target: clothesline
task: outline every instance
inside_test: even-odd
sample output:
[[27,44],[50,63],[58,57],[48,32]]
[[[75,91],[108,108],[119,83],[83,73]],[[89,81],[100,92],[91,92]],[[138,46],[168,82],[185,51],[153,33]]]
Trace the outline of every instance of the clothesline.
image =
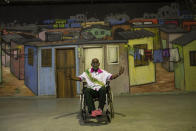
[[129,55],[132,55],[133,56],[135,60],[140,60],[144,57],[145,60],[151,60],[152,62],[152,59],[154,63],[160,63],[164,61],[178,62],[180,59],[178,48],[173,48],[157,49],[150,49],[134,48],[129,48]]

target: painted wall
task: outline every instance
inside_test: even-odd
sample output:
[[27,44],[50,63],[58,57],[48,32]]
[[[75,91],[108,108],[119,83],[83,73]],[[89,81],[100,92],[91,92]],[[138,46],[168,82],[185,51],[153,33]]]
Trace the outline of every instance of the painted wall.
[[[11,48],[16,48],[20,47],[18,51],[18,53],[19,55],[17,59],[16,59],[12,56],[10,59],[10,69],[11,73],[19,79],[22,80],[24,79],[24,55],[21,55],[20,57],[20,54],[24,54],[24,46],[22,45],[20,45],[14,42],[11,42]],[[12,50],[12,54],[14,54],[14,53]]]
[[[55,49],[59,48],[74,47],[75,47],[76,59],[76,75],[78,75],[79,69],[78,63],[78,59],[77,46],[60,46],[56,47],[39,47],[38,50],[38,95],[56,95],[56,89],[55,72]],[[50,67],[41,67],[41,49],[45,49],[48,48],[52,48],[52,66]],[[77,93],[81,92],[80,91],[79,87],[79,83],[77,83]]]
[[25,70],[24,68],[25,72],[25,77],[24,82],[27,87],[31,89],[34,94],[38,95],[38,72],[37,68],[38,70],[38,65],[37,60],[38,58],[37,53],[37,49],[36,47],[28,46],[23,47],[25,48],[25,53],[27,56],[28,52],[28,48],[33,48],[34,54],[33,61],[34,59],[33,64],[33,66],[28,64],[28,57],[25,57]]
[[20,72],[19,70],[20,80],[24,80],[24,54],[23,56],[24,52],[24,47],[25,46],[21,45],[17,47],[19,48],[19,54],[22,54],[20,58],[19,56],[19,68]]
[[[2,58],[2,65],[6,67],[9,67],[10,65],[10,56],[8,54],[1,52],[3,53]],[[5,43],[3,43],[2,46],[2,48],[8,50],[6,49],[10,49],[10,45]]]
[[180,57],[181,60],[178,62],[174,63],[174,68],[175,82],[175,88],[177,88],[181,90],[185,90],[185,84],[184,69],[184,60],[183,51],[183,47],[178,45],[173,45],[174,48],[178,48]]
[[[129,70],[130,84],[131,86],[135,85],[139,85],[144,84],[155,82],[155,64],[151,61],[149,61],[149,65],[145,66],[141,66],[135,67],[134,64],[134,56],[129,55],[128,59],[129,61]],[[133,45],[146,44],[147,44],[147,49],[153,49],[153,38],[151,37],[147,38],[144,38],[131,40],[130,39],[128,43],[130,47],[133,47]]]
[[[54,65],[55,61],[54,56],[54,47],[52,50],[52,66],[50,67],[41,67],[41,60],[42,62],[41,55],[41,49],[47,49],[47,47],[42,47],[38,48],[38,55],[37,53],[38,57],[38,95],[56,95],[55,78]],[[48,47],[48,48],[52,48],[50,47]]]
[[196,51],[196,40],[194,41],[193,41],[187,45],[183,47],[184,62],[185,74],[185,83],[186,91],[196,91],[196,81],[195,83],[196,77],[196,66],[190,66],[190,57],[189,52],[192,51]]
[[[122,93],[129,93],[129,80],[128,61],[127,48],[125,46],[126,44],[121,43],[119,44],[108,44],[103,47],[105,47],[104,52],[105,52],[105,56],[103,57],[105,57],[104,61],[105,65],[105,70],[113,74],[115,74],[119,72],[119,68],[122,66],[123,66],[125,70],[124,69],[124,73],[121,76],[116,79],[112,80],[110,84],[112,91],[114,95],[118,95]],[[107,50],[107,46],[111,46],[112,45],[118,45],[119,47],[119,63],[117,64],[109,64],[108,61]]]

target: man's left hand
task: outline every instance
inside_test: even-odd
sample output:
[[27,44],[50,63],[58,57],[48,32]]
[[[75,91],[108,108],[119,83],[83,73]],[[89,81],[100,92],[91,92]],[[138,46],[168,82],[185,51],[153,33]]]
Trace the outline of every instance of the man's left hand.
[[124,67],[122,65],[119,70],[119,75],[123,74],[124,70]]

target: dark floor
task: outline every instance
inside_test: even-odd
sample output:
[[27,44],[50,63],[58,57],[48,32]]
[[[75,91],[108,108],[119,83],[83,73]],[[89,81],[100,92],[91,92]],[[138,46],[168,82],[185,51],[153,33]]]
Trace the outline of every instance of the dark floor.
[[97,120],[90,120],[89,123],[84,124],[80,119],[79,114],[79,98],[61,99],[57,99],[53,97],[38,97],[34,96],[28,97],[0,97],[0,130],[3,131],[110,131],[108,130],[115,131],[196,131],[196,93],[174,93],[172,94],[163,94],[136,96],[123,96],[115,97],[114,99],[115,117],[110,124],[106,124],[102,122],[98,122]]

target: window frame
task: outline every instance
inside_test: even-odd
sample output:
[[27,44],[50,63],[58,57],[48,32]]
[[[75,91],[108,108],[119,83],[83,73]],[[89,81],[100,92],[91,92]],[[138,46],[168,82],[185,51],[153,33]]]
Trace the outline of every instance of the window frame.
[[[144,54],[143,58],[140,54],[140,58],[141,56],[143,61],[141,62],[143,63],[139,64],[138,63],[136,60],[138,59],[135,60],[134,58],[134,67],[148,66],[149,65],[149,61],[147,60],[145,60],[145,54]],[[134,45],[133,46],[135,52],[137,46],[139,47],[140,46],[145,46],[145,48],[139,48],[137,49],[142,49],[147,50],[148,49],[148,45],[146,44],[138,44]],[[145,62],[144,64],[143,62],[144,60]],[[140,61],[141,61],[141,60],[140,59]]]
[[[108,65],[113,65],[121,63],[120,62],[119,53],[120,55],[120,46],[118,45],[107,45],[107,61]],[[111,48],[112,47],[117,47],[117,54],[118,52],[117,57],[117,63],[113,63],[109,62],[109,48]]]
[[16,50],[13,50],[13,56],[16,61],[18,58],[18,51],[19,53],[18,49],[14,49]]
[[99,35],[99,33],[96,29],[95,34],[95,35]]
[[[28,65],[33,66],[34,64],[34,49],[32,48],[28,48]],[[30,54],[30,52],[31,52],[31,53]]]
[[[44,48],[44,49],[41,49],[41,67],[52,67],[52,49],[51,48]],[[48,53],[48,51],[50,51],[50,55],[48,59],[48,56],[46,54],[43,54],[43,53]],[[50,60],[48,60],[50,58]],[[46,55],[44,56],[44,55]],[[46,60],[47,59],[47,60]],[[49,63],[48,62],[49,62]]]
[[101,35],[105,35],[105,31],[102,30],[100,33]]
[[[190,60],[190,66],[196,66],[196,51],[189,51],[189,60]],[[193,57],[195,57],[194,59]],[[193,58],[193,59],[192,58]],[[192,60],[193,60],[193,61]],[[194,61],[195,60],[195,61]]]

